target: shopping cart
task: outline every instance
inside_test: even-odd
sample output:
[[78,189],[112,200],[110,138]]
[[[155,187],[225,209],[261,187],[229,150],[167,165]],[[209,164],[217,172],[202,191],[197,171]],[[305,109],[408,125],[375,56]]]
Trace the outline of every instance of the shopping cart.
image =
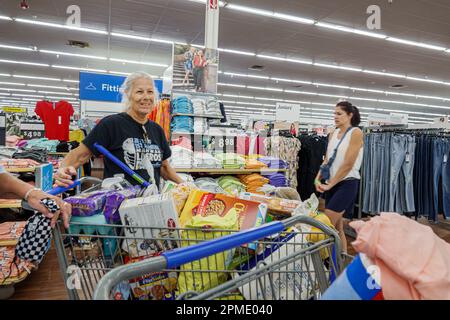
[[[96,287],[93,298],[99,300],[116,299],[117,287],[121,284],[126,284],[132,279],[142,279],[157,274],[177,274],[178,292],[177,299],[220,299],[224,300],[243,299],[261,300],[282,299],[294,300],[307,299],[318,299],[343,269],[340,240],[335,230],[307,216],[297,216],[278,222],[274,222],[246,231],[236,232],[208,241],[203,241],[199,238],[189,239],[189,246],[163,252],[161,255],[128,265],[122,265],[111,270],[102,277]],[[189,232],[192,236],[192,229],[176,229],[176,242],[187,241],[182,232]],[[305,226],[314,226],[324,233],[312,233],[303,231]],[[167,281],[161,280],[159,291],[167,290]],[[235,264],[231,267],[225,262],[231,255]],[[202,234],[212,231],[204,230],[196,230],[194,234]],[[320,241],[312,244],[309,240],[322,237]],[[257,243],[258,250],[250,249],[251,245]],[[175,296],[170,292],[170,298]]]

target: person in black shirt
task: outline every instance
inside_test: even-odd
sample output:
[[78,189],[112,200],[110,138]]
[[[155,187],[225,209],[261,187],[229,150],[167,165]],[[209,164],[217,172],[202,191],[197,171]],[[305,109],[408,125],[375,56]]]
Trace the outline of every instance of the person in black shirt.
[[[144,164],[145,160],[150,160],[153,166],[155,182],[159,188],[160,177],[179,183],[184,182],[170,165],[168,159],[171,155],[171,151],[163,130],[159,125],[146,118],[154,106],[155,96],[153,79],[147,73],[137,72],[129,76],[125,81],[122,87],[123,99],[127,107],[126,112],[104,117],[79,146],[68,154],[63,161],[60,168],[55,176],[56,183],[61,186],[68,186],[72,182],[71,177],[76,175],[76,169],[90,159],[93,155],[98,156],[99,152],[94,148],[94,143],[98,143],[107,149],[115,156],[146,180],[152,182]],[[116,174],[124,172],[113,162],[104,156],[104,178],[112,177]],[[126,179],[133,184],[138,184],[133,178],[125,174]]]

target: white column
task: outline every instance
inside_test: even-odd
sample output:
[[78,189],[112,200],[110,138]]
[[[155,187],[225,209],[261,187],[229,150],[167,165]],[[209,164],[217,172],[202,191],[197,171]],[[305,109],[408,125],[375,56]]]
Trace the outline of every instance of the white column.
[[218,50],[219,24],[219,0],[206,0],[206,8],[205,31],[205,47],[209,49],[213,49]]

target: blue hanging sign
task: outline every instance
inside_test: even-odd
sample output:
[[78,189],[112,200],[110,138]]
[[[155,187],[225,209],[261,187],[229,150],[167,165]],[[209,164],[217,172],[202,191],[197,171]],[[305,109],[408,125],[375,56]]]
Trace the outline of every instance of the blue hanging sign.
[[[80,72],[79,91],[79,100],[104,101],[115,102],[120,103],[122,100],[122,96],[119,90],[126,78],[125,76],[84,72]],[[155,85],[159,93],[162,93],[163,80],[155,80]]]

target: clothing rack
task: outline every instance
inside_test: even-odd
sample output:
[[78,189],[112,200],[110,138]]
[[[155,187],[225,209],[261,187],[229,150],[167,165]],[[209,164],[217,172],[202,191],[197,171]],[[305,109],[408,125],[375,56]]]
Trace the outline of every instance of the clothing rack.
[[[364,135],[371,133],[381,133],[386,132],[410,134],[418,133],[423,134],[437,134],[445,137],[450,136],[450,127],[444,127],[440,126],[434,127],[422,127],[424,128],[417,127],[393,126],[383,126],[381,127],[366,127],[363,131]],[[358,219],[362,219],[362,209],[363,187],[365,178],[363,174],[364,170],[364,160],[360,170],[361,172],[361,177],[359,189],[358,204],[354,205],[358,208]],[[373,214],[368,213],[372,216]]]

